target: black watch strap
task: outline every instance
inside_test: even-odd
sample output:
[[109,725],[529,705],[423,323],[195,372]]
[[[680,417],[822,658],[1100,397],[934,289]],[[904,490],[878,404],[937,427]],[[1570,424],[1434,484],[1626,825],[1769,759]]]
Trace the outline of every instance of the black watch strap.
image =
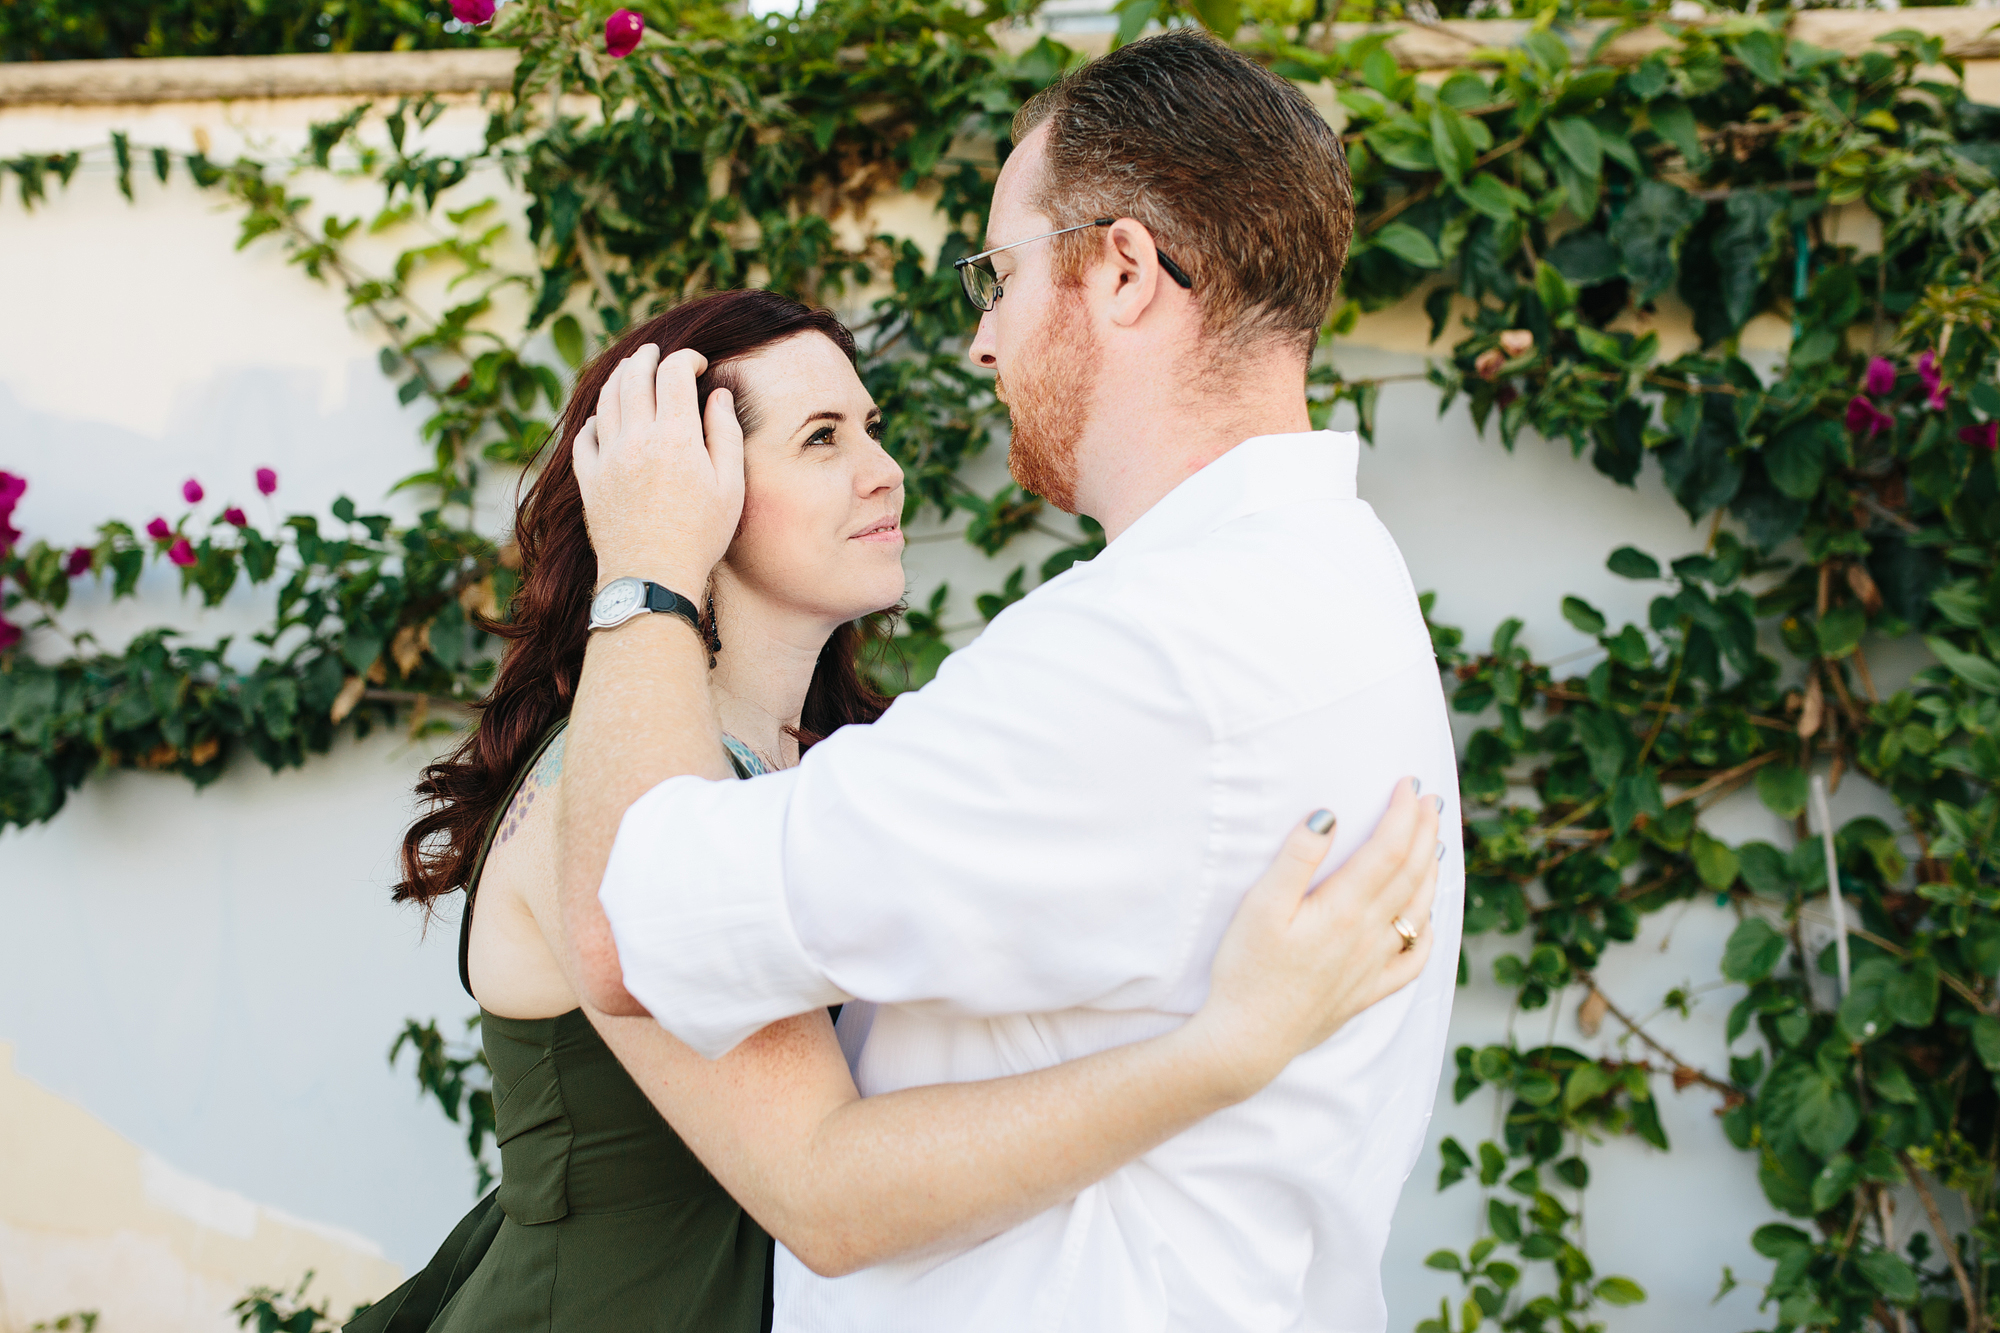
[[644,584],[645,596],[644,609],[650,612],[675,614],[687,621],[695,630],[698,636],[706,639],[706,633],[702,626],[700,609],[691,601],[677,592],[647,580]]

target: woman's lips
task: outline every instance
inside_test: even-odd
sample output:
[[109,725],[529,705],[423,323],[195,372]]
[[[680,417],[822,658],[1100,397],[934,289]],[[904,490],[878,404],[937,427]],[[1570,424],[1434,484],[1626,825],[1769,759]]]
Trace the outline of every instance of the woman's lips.
[[894,520],[887,520],[854,535],[850,540],[884,544],[901,544],[904,539],[898,522]]

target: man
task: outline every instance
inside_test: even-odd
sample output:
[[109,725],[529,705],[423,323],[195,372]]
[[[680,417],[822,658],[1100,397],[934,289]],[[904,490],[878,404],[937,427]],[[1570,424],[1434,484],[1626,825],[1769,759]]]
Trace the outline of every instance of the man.
[[[777,1019],[846,1000],[839,1031],[862,1093],[1021,1072],[1163,1031],[1198,1006],[1222,926],[1297,811],[1325,803],[1343,815],[1335,861],[1361,842],[1399,775],[1415,773],[1457,827],[1453,752],[1430,643],[1400,553],[1356,492],[1355,437],[1310,431],[1303,378],[1352,234],[1352,199],[1338,139],[1297,90],[1200,33],[1182,30],[1129,45],[1073,74],[1022,109],[990,217],[991,269],[965,275],[983,317],[970,355],[996,372],[1014,424],[1009,463],[1023,486],[1104,524],[1109,548],[1020,601],[873,727],[836,733],[786,774],[719,783],[698,640],[669,615],[594,638],[571,730],[562,891],[575,968],[598,1007],[646,1013],[711,1058]],[[1455,978],[1463,877],[1456,837],[1448,838],[1433,920],[1434,955],[1419,981],[1365,1013],[1250,1100],[1206,1121],[1074,1199],[974,1248],[821,1280],[780,1252],[779,1330],[1380,1330],[1386,1321],[1378,1271],[1389,1220],[1430,1118]],[[696,359],[679,352],[658,370],[658,419],[579,446],[576,463],[602,568],[697,594],[734,525],[725,407],[702,427],[691,405]]]

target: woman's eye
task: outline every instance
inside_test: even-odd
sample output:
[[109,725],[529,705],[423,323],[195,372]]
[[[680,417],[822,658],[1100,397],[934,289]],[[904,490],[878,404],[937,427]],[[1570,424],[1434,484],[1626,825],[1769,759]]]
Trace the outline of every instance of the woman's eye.
[[870,438],[878,442],[883,439],[885,432],[885,423],[883,419],[878,418],[869,422],[866,427],[866,432]]
[[815,431],[805,442],[807,446],[822,445],[830,446],[836,443],[835,431],[832,427],[828,426]]

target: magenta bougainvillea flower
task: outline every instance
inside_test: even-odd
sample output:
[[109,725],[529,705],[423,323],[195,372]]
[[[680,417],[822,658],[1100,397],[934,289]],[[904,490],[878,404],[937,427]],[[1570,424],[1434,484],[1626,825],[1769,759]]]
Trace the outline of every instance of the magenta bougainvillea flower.
[[256,485],[260,494],[268,496],[276,491],[278,484],[277,472],[268,467],[261,467],[256,470]]
[[1896,377],[1895,365],[1885,357],[1873,357],[1868,363],[1864,377],[1863,387],[1866,393],[1876,396],[1884,396],[1892,391]]
[[450,7],[455,18],[462,24],[470,26],[481,26],[491,21],[497,8],[493,0],[451,0]]
[[637,48],[643,34],[645,25],[642,16],[628,9],[618,9],[606,20],[605,29],[606,51],[615,58],[624,58]]
[[243,510],[239,507],[231,506],[224,511],[223,520],[239,528],[247,526],[247,518]]
[[1969,445],[1993,452],[2000,449],[2000,421],[1989,421],[1962,427],[1958,433],[1958,438]]
[[0,652],[6,651],[14,647],[20,640],[23,631],[0,615]]
[[1849,401],[1845,416],[1846,426],[1852,432],[1864,434],[1865,438],[1872,438],[1876,433],[1893,425],[1893,416],[1877,407],[1864,396],[1856,395]]
[[22,534],[11,525],[11,514],[27,487],[26,479],[0,470],[0,555],[9,551]]
[[170,527],[162,517],[157,517],[148,523],[146,531],[149,536],[156,540],[163,541],[168,539],[173,535]]
[[75,578],[92,570],[94,558],[92,548],[79,546],[73,549],[68,555],[65,562],[65,571],[68,577]]
[[191,505],[200,503],[205,493],[198,480],[191,478],[183,484],[182,492],[185,502]]
[[1927,392],[1927,406],[1932,410],[1942,410],[1948,402],[1935,354],[1927,350],[1918,361],[1918,372]]
[[169,548],[168,557],[176,566],[186,567],[194,565],[198,559],[187,537],[181,537]]

